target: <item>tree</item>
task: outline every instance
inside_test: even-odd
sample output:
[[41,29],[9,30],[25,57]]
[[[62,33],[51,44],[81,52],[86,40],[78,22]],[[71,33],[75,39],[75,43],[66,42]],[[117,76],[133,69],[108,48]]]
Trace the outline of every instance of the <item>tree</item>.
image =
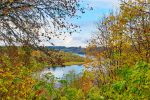
[[[98,76],[99,84],[104,83],[104,85],[107,81],[107,80],[111,81],[112,80],[117,79],[115,71],[116,70],[121,67],[127,65],[127,66],[131,66],[135,64],[137,62],[141,60],[146,62],[149,63],[150,61],[150,48],[149,50],[150,44],[150,19],[149,21],[150,16],[149,11],[150,11],[149,6],[149,1],[137,0],[125,0],[121,2],[120,11],[110,13],[109,16],[105,17],[99,22],[98,23],[98,31],[92,39],[88,48],[89,49],[87,54],[92,54],[92,55],[95,59],[93,64],[94,68],[96,67],[98,71],[96,77]],[[110,77],[108,79],[107,75],[108,76]],[[92,51],[93,53],[89,52]]]
[[[106,17],[102,18],[104,19],[98,23],[98,31],[95,35],[91,40],[90,44],[87,50],[87,54],[91,55],[93,60],[92,64],[94,79],[97,81],[93,84],[97,87],[99,87],[100,93],[98,90],[94,89],[94,90],[98,91],[100,96],[106,99],[149,99],[149,94],[147,94],[149,91],[149,82],[150,84],[149,76],[147,76],[149,72],[150,52],[150,16],[150,11],[149,7],[150,5],[150,1],[148,0],[122,0],[121,4],[120,5],[120,10],[115,13],[111,13]],[[91,90],[93,94],[89,93],[89,95],[94,95],[94,92]]]
[[84,9],[80,7],[79,0],[0,0],[0,41],[4,41],[6,45],[11,45],[9,44],[17,45],[15,44],[30,45],[35,46],[44,40],[48,41],[52,38],[54,37],[58,37],[64,33],[70,33],[70,34],[79,26],[67,22],[67,18],[76,16],[76,12],[79,10],[83,13],[84,13]]
[[[20,45],[22,46],[25,53],[24,60],[25,58],[25,64],[28,65],[30,61],[31,49],[37,49],[45,53],[50,56],[52,55],[45,49],[47,48],[39,47],[40,43],[46,41],[50,43],[51,45],[55,45],[50,40],[54,37],[60,38],[59,37],[64,34],[65,35],[70,34],[75,31],[78,27],[78,26],[71,23],[68,23],[68,18],[78,17],[76,14],[77,11],[82,11],[80,12],[84,13],[84,8],[80,7],[80,3],[79,0],[0,0],[0,42],[2,41],[7,45]],[[54,63],[53,59],[52,58],[49,62]]]

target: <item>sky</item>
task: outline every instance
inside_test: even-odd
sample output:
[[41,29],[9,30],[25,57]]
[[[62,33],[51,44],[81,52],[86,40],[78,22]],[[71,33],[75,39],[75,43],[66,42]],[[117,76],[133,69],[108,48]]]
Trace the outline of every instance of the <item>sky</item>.
[[[60,38],[58,40],[57,38],[53,38],[52,42],[53,42],[55,46],[60,46],[73,47],[77,47],[81,46],[82,47],[86,47],[88,43],[87,42],[92,36],[94,32],[95,34],[96,30],[96,24],[103,16],[108,14],[110,11],[115,10],[119,8],[119,0],[82,0],[82,4],[80,5],[84,4],[82,5],[87,5],[93,8],[93,10],[86,10],[86,12],[84,14],[80,15],[82,17],[79,19],[73,19],[72,22],[80,26],[80,28],[82,31],[77,33],[73,33],[71,36],[67,36],[64,41],[63,39]],[[44,44],[45,46],[49,46],[52,44],[45,42],[41,43]],[[2,44],[1,42],[0,44]]]
[[80,26],[82,31],[78,33],[74,33],[70,36],[67,36],[65,40],[57,39],[55,39],[55,43],[54,41],[55,46],[60,46],[73,47],[77,47],[81,46],[82,47],[86,47],[88,43],[87,42],[92,36],[95,31],[96,33],[96,24],[103,16],[108,14],[109,12],[113,10],[118,9],[119,5],[119,1],[117,0],[83,0],[83,3],[86,5],[87,4],[92,7],[93,7],[93,10],[88,10],[83,14],[82,14],[80,19],[72,21],[76,24]]

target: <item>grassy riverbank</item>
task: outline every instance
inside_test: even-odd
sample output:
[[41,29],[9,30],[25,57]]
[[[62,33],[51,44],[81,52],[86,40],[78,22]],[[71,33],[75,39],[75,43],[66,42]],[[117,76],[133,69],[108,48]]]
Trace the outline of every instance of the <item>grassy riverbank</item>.
[[77,65],[81,65],[85,63],[83,62],[65,62],[64,65],[66,66]]
[[44,54],[38,51],[32,51],[32,55],[33,59],[38,59],[42,62],[40,63],[44,62],[44,66],[48,67],[63,66],[79,65],[80,65],[84,64],[85,58],[80,56],[79,55],[67,52],[59,51],[50,51],[48,52],[52,55],[51,57],[47,56]]
[[57,65],[50,65],[52,64],[48,65],[44,65],[47,67],[61,67],[74,65],[82,65],[86,62],[66,62],[61,65],[55,64]]
[[67,52],[59,51],[60,52],[56,54],[61,55],[61,59],[59,59],[58,63],[54,64],[55,65],[50,64],[46,65],[49,67],[62,66],[67,66],[76,65],[80,65],[84,64],[85,58],[75,54]]

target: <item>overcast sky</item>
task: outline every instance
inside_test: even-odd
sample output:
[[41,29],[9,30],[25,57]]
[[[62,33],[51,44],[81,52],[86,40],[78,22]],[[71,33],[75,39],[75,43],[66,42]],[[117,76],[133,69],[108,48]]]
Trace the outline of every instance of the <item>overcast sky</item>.
[[65,40],[57,39],[55,39],[53,40],[55,45],[58,46],[65,46],[70,47],[74,46],[76,47],[80,46],[85,47],[87,45],[87,41],[89,40],[92,35],[92,33],[96,31],[96,27],[95,23],[102,18],[104,14],[107,15],[111,10],[116,9],[118,8],[119,4],[118,0],[83,0],[84,4],[88,4],[93,7],[93,10],[91,11],[86,11],[86,13],[81,15],[81,19],[75,20],[73,22],[79,25],[80,25],[82,31],[79,33],[74,33],[70,36],[67,36]]

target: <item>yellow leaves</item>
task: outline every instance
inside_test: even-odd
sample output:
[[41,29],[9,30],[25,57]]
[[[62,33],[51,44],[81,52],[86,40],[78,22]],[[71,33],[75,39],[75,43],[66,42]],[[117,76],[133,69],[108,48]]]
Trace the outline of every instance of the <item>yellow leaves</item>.
[[88,91],[92,88],[93,84],[94,83],[90,80],[92,79],[87,78],[83,78],[82,81],[81,85],[82,83],[82,89],[85,94],[89,92]]
[[120,15],[119,18],[119,25],[120,23],[122,27],[124,25],[128,23],[126,22],[128,22],[126,18],[123,18],[125,17]]
[[29,97],[30,93],[33,91],[32,88],[35,83],[35,80],[31,77],[33,76],[27,75],[22,75],[22,72],[26,72],[26,71],[30,72],[29,70],[25,69],[22,67],[17,67],[7,68],[3,67],[5,68],[0,68],[0,72],[3,74],[0,74],[0,92],[3,93],[4,93],[2,98],[6,98],[10,96],[11,96],[12,99],[12,96],[16,96],[18,98],[23,98],[21,99],[28,97]]
[[25,11],[30,9],[30,7],[26,6],[22,6],[18,9],[21,11]]
[[144,3],[148,1],[149,3],[149,0],[135,0],[139,3]]
[[7,93],[8,91],[6,87],[2,86],[2,88],[0,85],[0,89],[1,93]]
[[35,56],[40,56],[41,54],[41,52],[39,51],[32,51],[32,54],[30,55]]
[[[105,51],[100,51],[99,55],[95,53],[99,52],[98,51],[94,52],[96,51],[92,50],[95,58],[101,62],[103,62],[98,58],[101,56],[106,60],[102,61],[107,63],[106,64],[109,66],[121,66],[124,64],[131,65],[135,63],[137,61],[141,59],[147,61],[149,61],[149,51],[148,44],[150,44],[149,41],[149,30],[150,32],[149,25],[149,14],[146,12],[149,12],[149,4],[147,4],[147,0],[138,0],[140,1],[135,0],[135,2],[132,0],[127,0],[126,3],[122,2],[119,13],[116,16],[111,13],[107,18],[105,16],[105,18],[99,26],[99,33],[95,35],[98,36],[94,39],[96,40],[98,39],[101,41],[96,41],[99,46],[101,46],[102,43],[102,47],[106,48]],[[104,44],[106,40],[107,44],[107,45]],[[90,45],[91,49],[93,48],[92,45]],[[91,43],[94,47],[94,45],[92,42]],[[101,39],[98,37],[102,37]],[[106,33],[106,37],[105,35]]]
[[147,14],[146,12],[149,10],[148,6],[144,6],[142,5],[147,3],[147,1],[143,0],[145,1],[141,0],[131,1],[133,0],[126,2],[127,3],[122,3],[120,7],[121,9],[121,15],[125,16],[123,17],[130,20],[132,20],[134,18],[141,16],[143,16]]
[[2,10],[2,12],[4,15],[8,15],[9,13],[9,9],[6,8]]
[[3,74],[4,71],[2,70],[4,69],[0,69],[0,74]]
[[[12,13],[20,11],[26,11],[31,9],[33,7],[25,4],[22,5],[22,4],[16,6],[16,7],[11,5],[14,5],[12,4],[16,5],[15,2],[15,0],[3,0],[5,1],[2,0],[1,3],[4,2],[6,3],[4,3],[5,5],[3,9],[3,6],[1,10],[2,12],[1,13],[6,16],[10,13]],[[17,0],[17,2],[22,2],[22,0]]]
[[14,0],[9,0],[10,3],[14,2]]
[[109,19],[113,21],[114,19],[115,21],[115,16],[111,15],[110,17],[109,15]]

